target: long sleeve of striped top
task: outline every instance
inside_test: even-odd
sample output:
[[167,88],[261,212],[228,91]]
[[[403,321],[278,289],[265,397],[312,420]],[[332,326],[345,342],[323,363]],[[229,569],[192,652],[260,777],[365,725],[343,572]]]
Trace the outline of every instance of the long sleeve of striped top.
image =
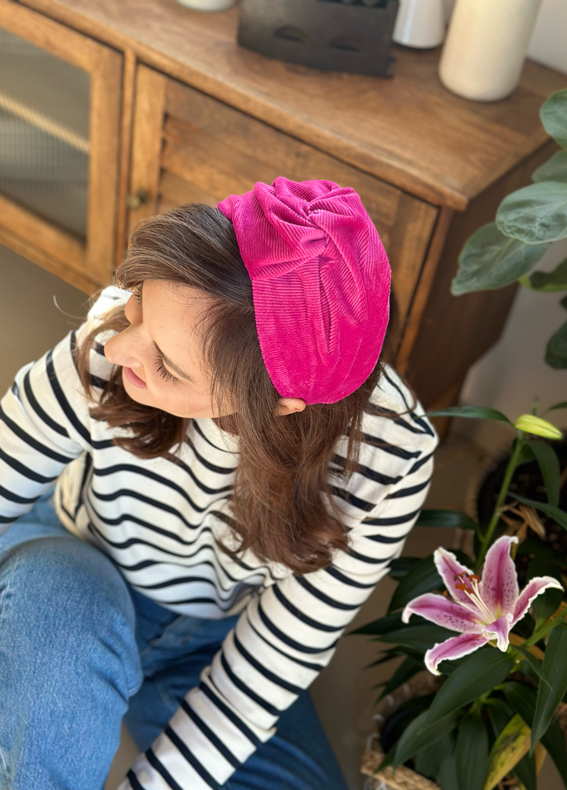
[[[69,531],[108,554],[133,588],[176,613],[216,619],[240,614],[211,664],[202,671],[199,686],[190,690],[162,733],[134,762],[118,790],[206,790],[222,787],[238,767],[276,732],[278,718],[329,663],[344,631],[400,552],[428,493],[438,438],[419,403],[410,412],[411,395],[392,367],[386,367],[363,418],[363,440],[357,469],[345,487],[333,473],[345,455],[349,437],[340,436],[330,474],[331,489],[349,530],[349,551],[336,551],[329,567],[300,576],[281,564],[262,561],[249,551],[235,558],[220,550],[217,539],[232,543],[231,492],[238,460],[238,438],[221,430],[211,418],[192,419],[176,464],[166,458],[140,459],[113,444],[112,438],[130,432],[92,419],[72,353],[85,330],[101,319],[106,311],[128,298],[131,293],[111,286],[104,289],[83,323],[39,359],[22,367],[0,403],[0,534],[16,522],[55,481],[54,501],[58,517]],[[104,355],[104,344],[113,333],[100,333],[90,355],[90,373],[95,392],[99,393],[114,369]]]

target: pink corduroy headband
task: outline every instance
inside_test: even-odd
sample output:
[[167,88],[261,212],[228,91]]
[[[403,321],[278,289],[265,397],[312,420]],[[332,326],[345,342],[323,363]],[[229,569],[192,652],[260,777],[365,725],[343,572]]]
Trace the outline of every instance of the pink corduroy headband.
[[345,398],[361,386],[373,370],[378,360],[388,324],[391,272],[387,255],[377,231],[355,190],[326,180],[294,182],[280,175],[270,186],[259,181],[247,194],[229,196],[218,204],[218,209],[233,223],[241,255],[251,279],[257,331],[262,354],[269,375],[280,397],[303,399],[306,404],[333,403]]

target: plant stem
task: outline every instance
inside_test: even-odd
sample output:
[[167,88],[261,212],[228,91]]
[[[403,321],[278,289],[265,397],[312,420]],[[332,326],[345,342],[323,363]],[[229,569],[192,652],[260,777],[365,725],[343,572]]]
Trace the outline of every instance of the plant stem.
[[524,433],[518,430],[518,434],[513,451],[508,463],[503,481],[491,519],[483,539],[479,553],[474,566],[474,571],[477,572],[483,561],[495,529],[500,517],[500,510],[505,500],[520,454],[524,441]]
[[545,636],[556,626],[564,622],[567,615],[567,610],[566,608],[560,616],[543,625],[526,640],[523,646],[527,648],[535,644]]

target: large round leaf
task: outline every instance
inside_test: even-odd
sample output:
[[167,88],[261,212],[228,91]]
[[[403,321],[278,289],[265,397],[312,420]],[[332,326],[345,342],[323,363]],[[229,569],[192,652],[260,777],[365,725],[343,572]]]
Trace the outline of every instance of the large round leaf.
[[552,181],[546,181],[527,186],[508,195],[499,206],[496,217],[496,224],[502,233],[529,244],[549,243],[567,237],[567,183]]
[[563,148],[567,148],[567,90],[562,90],[551,95],[542,106],[540,112],[540,118],[546,130]]
[[456,296],[473,291],[495,289],[500,288],[512,283],[532,269],[542,257],[548,247],[547,243],[537,244],[528,244],[509,237],[502,233],[494,222],[481,227],[467,240],[459,257],[459,269],[451,284],[451,293]]
[[545,163],[535,170],[532,175],[533,182],[550,181],[554,181],[567,182],[567,151],[558,151]]
[[555,332],[548,342],[546,350],[545,360],[547,364],[556,369],[562,369],[567,368],[567,321]]

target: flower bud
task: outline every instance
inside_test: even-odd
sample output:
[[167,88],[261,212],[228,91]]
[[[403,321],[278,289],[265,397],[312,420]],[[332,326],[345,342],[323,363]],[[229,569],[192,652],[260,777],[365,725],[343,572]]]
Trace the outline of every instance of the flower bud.
[[521,431],[551,439],[560,439],[564,436],[561,431],[549,422],[537,416],[529,414],[523,414],[515,421],[514,426]]

